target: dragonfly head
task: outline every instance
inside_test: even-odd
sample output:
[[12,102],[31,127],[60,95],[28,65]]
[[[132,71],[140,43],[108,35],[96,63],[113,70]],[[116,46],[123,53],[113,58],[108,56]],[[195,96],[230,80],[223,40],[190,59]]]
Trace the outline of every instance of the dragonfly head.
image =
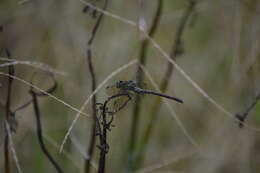
[[119,80],[121,81],[116,82],[116,87],[119,88],[125,88],[126,84],[127,86],[126,81]]

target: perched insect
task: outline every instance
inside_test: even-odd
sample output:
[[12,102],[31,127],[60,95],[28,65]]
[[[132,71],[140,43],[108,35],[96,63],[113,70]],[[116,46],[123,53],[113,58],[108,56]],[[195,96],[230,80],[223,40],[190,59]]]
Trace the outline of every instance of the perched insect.
[[106,89],[107,94],[110,96],[118,94],[125,94],[125,95],[120,97],[114,101],[112,106],[114,110],[119,110],[123,108],[131,99],[134,93],[135,94],[145,94],[158,96],[162,97],[176,101],[180,103],[184,103],[183,102],[181,99],[171,96],[157,92],[150,90],[143,89],[140,87],[138,87],[137,83],[131,80],[127,80],[129,81],[117,81],[115,85],[109,86]]

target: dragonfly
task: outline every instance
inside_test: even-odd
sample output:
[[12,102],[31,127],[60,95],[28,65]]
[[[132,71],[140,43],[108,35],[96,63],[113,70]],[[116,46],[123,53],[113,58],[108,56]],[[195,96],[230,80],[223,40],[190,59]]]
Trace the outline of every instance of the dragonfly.
[[122,109],[131,99],[133,94],[150,95],[158,96],[161,97],[176,101],[176,102],[181,103],[184,101],[176,97],[171,96],[158,92],[151,90],[144,89],[138,86],[138,85],[135,81],[131,80],[128,80],[124,81],[120,80],[115,83],[115,85],[113,85],[106,87],[106,91],[109,96],[112,96],[118,94],[125,94],[125,95],[120,97],[113,102],[112,109],[118,111]]

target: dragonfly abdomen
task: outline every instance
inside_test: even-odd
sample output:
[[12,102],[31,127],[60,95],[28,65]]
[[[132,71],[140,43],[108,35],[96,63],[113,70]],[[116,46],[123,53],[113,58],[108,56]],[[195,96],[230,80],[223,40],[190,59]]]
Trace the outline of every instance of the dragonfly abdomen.
[[141,94],[147,94],[159,96],[169,99],[174,100],[180,103],[183,103],[183,100],[180,99],[172,96],[170,96],[160,93],[155,92],[150,90],[146,90],[138,88],[136,88],[135,87],[134,92]]

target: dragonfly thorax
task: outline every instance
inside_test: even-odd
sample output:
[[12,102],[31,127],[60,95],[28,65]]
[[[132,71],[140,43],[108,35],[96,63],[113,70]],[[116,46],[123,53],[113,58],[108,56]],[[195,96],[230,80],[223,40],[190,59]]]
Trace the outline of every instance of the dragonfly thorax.
[[127,90],[132,90],[136,88],[137,86],[137,85],[134,81],[130,80],[128,81],[119,81],[116,83],[116,87],[120,89]]

